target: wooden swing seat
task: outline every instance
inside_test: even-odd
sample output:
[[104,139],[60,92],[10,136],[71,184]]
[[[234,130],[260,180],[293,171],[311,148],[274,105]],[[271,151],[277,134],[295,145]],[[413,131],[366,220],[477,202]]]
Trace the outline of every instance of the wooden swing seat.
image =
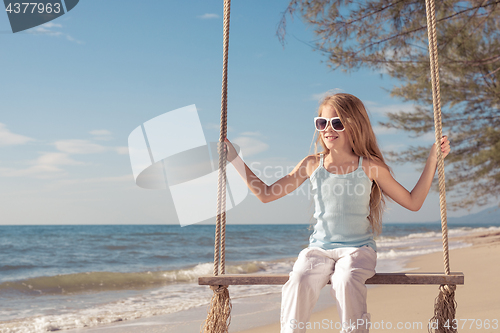
[[[444,273],[378,273],[366,281],[366,284],[376,284],[425,285],[439,285],[443,284],[460,285],[464,285],[464,274],[461,272],[452,272],[449,276]],[[268,274],[270,275],[254,274],[224,274],[216,276],[200,276],[198,279],[198,285],[280,285],[286,283],[289,277],[288,275]]]

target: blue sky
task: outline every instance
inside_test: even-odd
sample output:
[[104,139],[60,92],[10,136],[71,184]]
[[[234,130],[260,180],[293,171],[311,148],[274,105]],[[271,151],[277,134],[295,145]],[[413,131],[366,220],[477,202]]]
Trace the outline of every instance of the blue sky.
[[[6,14],[0,14],[0,59],[2,66],[0,85],[1,112],[0,123],[0,200],[2,207],[1,224],[156,224],[178,223],[169,190],[145,190],[135,185],[127,149],[127,139],[132,130],[146,121],[164,113],[192,104],[196,105],[207,141],[217,141],[219,128],[222,55],[222,1],[174,1],[86,0],[80,2],[72,11],[46,24],[13,35]],[[320,97],[328,90],[344,91],[358,96],[367,106],[382,150],[403,149],[409,145],[433,144],[433,133],[412,140],[406,133],[381,128],[377,122],[384,120],[386,111],[411,110],[413,105],[391,98],[387,90],[399,83],[378,72],[363,70],[348,74],[328,69],[324,56],[306,44],[315,38],[312,31],[297,18],[288,21],[287,45],[283,48],[276,37],[276,27],[288,1],[233,1],[230,32],[228,138],[242,147],[247,162],[257,174],[266,166],[271,167],[263,179],[269,184],[287,168],[292,168],[309,153],[314,130],[312,124]],[[311,223],[310,197],[298,194],[264,205],[251,195],[228,213],[228,223]],[[387,222],[435,221],[439,219],[438,195],[431,193],[420,212],[409,212],[390,203],[385,218]],[[398,181],[411,190],[419,176],[414,165],[392,165]],[[465,215],[467,210],[448,214],[454,216]]]

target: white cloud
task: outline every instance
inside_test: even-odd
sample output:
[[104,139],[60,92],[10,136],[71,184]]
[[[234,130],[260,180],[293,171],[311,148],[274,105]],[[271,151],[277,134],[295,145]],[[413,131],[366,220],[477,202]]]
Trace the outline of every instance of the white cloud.
[[93,137],[93,139],[103,141],[111,140],[113,139],[112,134],[110,131],[106,130],[94,130],[89,132]]
[[204,123],[203,122],[202,127],[206,129],[211,130],[219,129],[219,125],[218,125],[214,123]]
[[[88,140],[73,139],[59,140],[52,144],[58,150],[51,152],[40,152],[36,159],[28,161],[22,161],[20,167],[6,167],[0,168],[0,177],[29,177],[43,179],[51,179],[64,177],[69,175],[65,168],[67,166],[84,165],[89,163],[86,161],[79,161],[72,158],[71,155],[96,154],[107,152],[114,152],[121,155],[128,154],[128,147],[107,147]],[[12,133],[7,129],[5,125],[0,123],[0,146],[19,144],[23,144],[29,141],[34,141],[34,139],[24,136]],[[89,132],[97,140],[110,137],[111,132],[106,130],[94,130]]]
[[314,94],[311,96],[311,100],[317,101],[318,103],[328,95],[336,94],[339,93],[344,92],[344,90],[340,88],[336,88],[320,93]]
[[252,134],[248,136],[249,132],[245,132],[247,135],[243,134],[237,137],[233,140],[230,140],[241,148],[243,156],[243,158],[257,154],[268,149],[269,145],[260,140],[254,137],[260,134],[254,132],[250,132]]
[[8,130],[5,124],[1,123],[0,124],[0,146],[4,146],[17,145],[24,144],[30,141],[34,141],[34,139],[18,134],[13,133]]
[[109,149],[104,146],[92,143],[87,140],[71,139],[73,140],[65,140],[55,141],[55,145],[58,150],[65,153],[74,154],[90,154],[106,152]]
[[58,181],[58,184],[63,185],[67,185],[95,183],[99,184],[104,183],[108,183],[127,182],[133,184],[134,182],[134,176],[131,174],[127,175],[111,177],[98,177],[94,178],[74,179],[63,179]]
[[91,135],[98,136],[107,136],[111,135],[111,132],[107,130],[93,130],[89,132]]
[[398,143],[393,144],[381,145],[380,149],[384,152],[403,151],[403,150],[406,149],[408,149],[408,146],[404,144],[396,144]]
[[78,40],[70,35],[66,33],[60,32],[62,31],[52,30],[55,28],[60,28],[64,27],[60,24],[50,22],[41,25],[28,30],[27,32],[33,34],[45,34],[58,37],[62,36],[66,38],[68,40],[79,44],[83,44],[83,42]]
[[376,114],[386,116],[388,112],[389,113],[395,113],[400,112],[409,113],[414,111],[416,107],[412,104],[396,104],[380,105],[377,103],[369,101],[365,101],[364,104],[367,109],[367,111],[373,114]]
[[40,26],[38,27],[33,28],[29,30],[28,29],[28,33],[37,34],[49,34],[55,36],[59,36],[63,35],[63,33],[59,31],[54,31]]
[[121,146],[123,147],[116,147],[115,150],[118,154],[122,155],[126,155],[129,154],[129,148],[125,146]]
[[39,157],[36,161],[36,165],[56,166],[65,165],[74,165],[83,164],[82,162],[76,161],[72,159],[66,154],[64,153],[53,152],[49,153],[45,153]]
[[198,16],[198,18],[205,19],[218,19],[219,17],[219,15],[212,13],[205,13],[205,14]]
[[[388,128],[380,125],[375,125],[373,129],[376,135],[401,135],[410,140],[409,143],[413,144],[412,140],[417,141],[419,145],[423,143],[426,144],[431,143],[435,141],[435,135],[433,131],[418,135],[418,137],[414,138],[413,137],[415,134],[392,128]],[[364,102],[365,106],[369,112],[378,116],[387,116],[387,112],[396,113],[400,112],[407,113],[413,112],[415,109],[415,105],[406,103],[407,104],[390,104],[381,106],[377,103],[369,101]]]
[[397,129],[393,128],[389,128],[384,126],[378,125],[374,126],[373,125],[373,130],[376,135],[397,134],[396,133],[400,132]]
[[51,30],[54,28],[62,28],[62,24],[52,23],[54,22],[49,22],[42,25],[37,26],[27,31],[28,33],[37,34],[49,34],[57,36],[62,35],[63,33],[59,31]]
[[55,152],[51,152],[49,153],[44,153],[37,159],[29,163],[33,165],[25,169],[13,168],[0,168],[0,175],[6,177],[22,177],[47,178],[51,178],[63,176],[67,173],[58,166],[69,165],[80,165],[84,163],[71,159],[67,154]]
[[43,165],[36,165],[31,167],[23,169],[7,168],[0,168],[0,175],[4,177],[25,177],[46,178],[52,178],[63,173],[63,170],[55,166]]
[[62,26],[62,25],[57,23],[52,22],[48,22],[40,26],[47,28],[54,28],[52,27],[61,28]]

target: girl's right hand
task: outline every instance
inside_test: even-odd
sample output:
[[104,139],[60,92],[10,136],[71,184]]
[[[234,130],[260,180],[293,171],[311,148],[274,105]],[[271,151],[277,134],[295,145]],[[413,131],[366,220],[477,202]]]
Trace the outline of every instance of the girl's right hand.
[[226,152],[227,160],[229,161],[233,161],[238,155],[235,148],[234,147],[230,141],[226,137],[224,140],[224,148]]

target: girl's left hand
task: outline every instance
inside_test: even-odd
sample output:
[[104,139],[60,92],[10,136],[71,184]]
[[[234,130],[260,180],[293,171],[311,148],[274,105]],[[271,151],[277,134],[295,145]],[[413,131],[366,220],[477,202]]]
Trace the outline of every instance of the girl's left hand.
[[[449,154],[451,149],[450,147],[450,143],[447,136],[443,136],[441,140],[441,151],[443,155],[443,159],[444,158]],[[432,148],[433,148],[433,151],[435,151],[435,143]]]

